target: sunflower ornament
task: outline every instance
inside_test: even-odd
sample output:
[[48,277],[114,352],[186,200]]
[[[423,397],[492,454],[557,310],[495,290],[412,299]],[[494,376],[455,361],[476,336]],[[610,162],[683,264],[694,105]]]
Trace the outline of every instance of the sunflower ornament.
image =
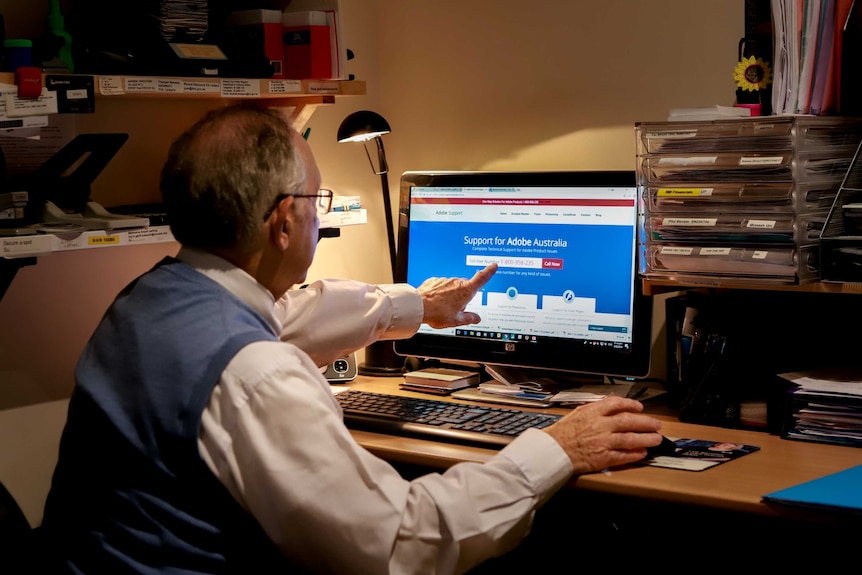
[[750,57],[742,57],[741,61],[737,63],[733,76],[737,86],[740,90],[752,92],[763,90],[772,82],[772,72],[768,63],[764,62],[762,58]]

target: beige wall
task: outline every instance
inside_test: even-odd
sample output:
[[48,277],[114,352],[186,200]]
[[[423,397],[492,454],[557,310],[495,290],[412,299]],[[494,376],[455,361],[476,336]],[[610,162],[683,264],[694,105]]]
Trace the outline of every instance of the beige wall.
[[[322,240],[309,279],[337,276],[373,282],[390,280],[379,177],[374,176],[360,145],[335,143],[336,128],[347,113],[367,107],[387,117],[394,132],[386,138],[393,205],[397,205],[399,174],[410,169],[632,169],[634,165],[634,122],[664,120],[669,108],[733,103],[736,44],[743,31],[743,0],[603,0],[599,2],[565,0],[342,0],[346,43],[356,55],[348,70],[368,83],[368,96],[345,98],[317,111],[310,121],[310,140],[328,186],[344,195],[359,194],[369,210],[369,225],[344,228],[340,239]],[[120,287],[177,246],[169,245],[55,254],[21,270],[0,304],[0,408],[64,397],[71,391],[74,361],[104,310]],[[214,103],[134,103],[99,100],[97,115],[77,118],[79,131],[129,131],[131,138],[96,183],[93,198],[105,205],[157,200],[157,174],[169,140]],[[17,25],[33,34],[42,16],[27,17],[19,0],[0,0],[10,36]]]

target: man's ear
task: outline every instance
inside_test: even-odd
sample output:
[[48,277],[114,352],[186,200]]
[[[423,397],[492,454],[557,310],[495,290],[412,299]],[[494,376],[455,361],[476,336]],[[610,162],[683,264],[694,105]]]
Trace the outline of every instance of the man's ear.
[[271,241],[282,251],[286,250],[289,245],[289,237],[292,225],[292,206],[294,202],[294,198],[289,196],[282,200],[279,204],[274,212],[274,220],[271,225],[270,232]]

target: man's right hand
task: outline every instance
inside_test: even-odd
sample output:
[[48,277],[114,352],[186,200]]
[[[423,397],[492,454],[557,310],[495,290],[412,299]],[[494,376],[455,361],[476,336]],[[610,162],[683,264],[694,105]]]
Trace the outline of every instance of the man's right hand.
[[661,421],[641,413],[644,407],[640,402],[616,396],[611,396],[602,400],[577,407],[560,420],[544,430],[558,442],[571,459],[576,474],[588,473],[635,462],[645,457],[647,447],[657,446],[661,441]]
[[426,280],[417,288],[422,298],[424,307],[424,315],[423,322],[434,328],[441,328],[480,323],[481,319],[476,313],[465,311],[465,307],[475,296],[479,289],[483,287],[497,271],[497,264],[493,263],[478,271],[469,280],[464,278],[441,278],[433,277]]

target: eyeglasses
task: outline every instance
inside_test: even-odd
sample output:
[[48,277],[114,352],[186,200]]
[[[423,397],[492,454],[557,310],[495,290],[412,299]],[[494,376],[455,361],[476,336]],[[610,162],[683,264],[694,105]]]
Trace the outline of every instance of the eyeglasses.
[[315,204],[316,210],[319,215],[324,215],[330,212],[333,196],[332,190],[326,189],[320,189],[317,194],[281,194],[276,197],[272,205],[265,214],[263,219],[267,220],[280,202],[285,198],[289,196],[298,197],[317,198]]

